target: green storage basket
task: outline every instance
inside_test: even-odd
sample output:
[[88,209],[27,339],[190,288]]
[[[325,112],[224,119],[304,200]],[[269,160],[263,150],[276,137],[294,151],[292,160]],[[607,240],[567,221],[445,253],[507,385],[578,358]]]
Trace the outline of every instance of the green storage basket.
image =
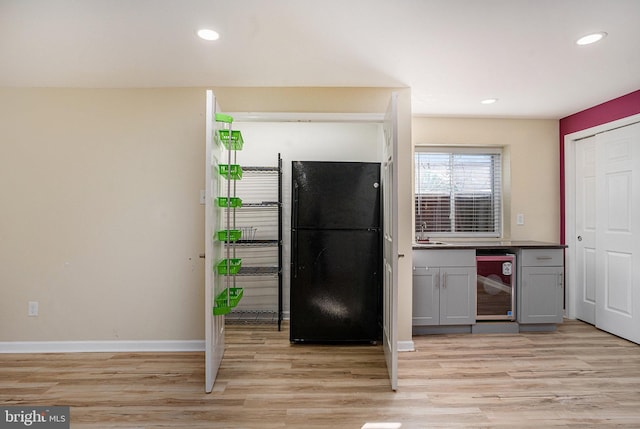
[[241,166],[236,164],[219,164],[219,174],[226,178],[229,178],[233,180],[237,180],[241,179],[243,174]]
[[242,206],[242,201],[240,198],[234,197],[229,198],[225,197],[219,197],[218,196],[217,201],[219,207],[231,207],[233,208]]
[[215,116],[215,120],[218,122],[228,123],[232,123],[233,121],[233,117],[229,115],[220,113],[216,113]]
[[229,136],[230,130],[218,130],[219,139],[227,150],[242,150],[243,144],[243,139],[240,130],[231,130],[231,143],[229,143]]
[[214,307],[213,310],[213,315],[216,316],[228,314],[231,310],[233,308],[228,306],[224,306],[222,307]]
[[233,308],[237,306],[243,295],[243,288],[229,288],[222,291],[215,299],[215,305],[213,309],[213,315],[221,315],[228,314],[231,310]]
[[241,230],[221,230],[217,232],[217,240],[225,242],[234,242],[238,241],[241,237],[242,235]]
[[[238,273],[241,267],[242,260],[239,258],[229,258],[229,267],[227,267],[227,259],[224,259],[218,263],[216,267],[218,274],[224,275],[229,274],[233,275]],[[229,268],[229,272],[227,272],[227,268]]]

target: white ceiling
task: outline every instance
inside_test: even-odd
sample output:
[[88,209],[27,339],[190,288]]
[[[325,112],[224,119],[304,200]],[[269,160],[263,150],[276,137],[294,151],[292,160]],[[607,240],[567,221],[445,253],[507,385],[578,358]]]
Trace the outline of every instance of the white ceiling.
[[[640,88],[640,0],[321,0],[0,0],[0,87],[165,87],[188,86],[343,86],[374,87],[411,86],[413,114],[428,115],[560,118]],[[607,31],[609,36],[596,45],[576,46],[575,39],[592,31]],[[194,34],[201,27],[215,28],[222,36],[217,42],[204,42]],[[480,105],[480,99],[495,97],[500,101],[492,105]]]

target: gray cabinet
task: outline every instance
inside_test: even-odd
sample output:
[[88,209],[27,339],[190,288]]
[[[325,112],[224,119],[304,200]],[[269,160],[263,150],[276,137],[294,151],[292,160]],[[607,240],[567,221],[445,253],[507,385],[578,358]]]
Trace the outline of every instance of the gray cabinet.
[[413,250],[413,326],[446,325],[469,325],[475,323],[475,288],[476,284],[475,251],[471,250]]
[[520,324],[554,324],[562,322],[563,314],[564,284],[563,249],[521,249],[520,254],[520,282],[519,280],[517,320]]

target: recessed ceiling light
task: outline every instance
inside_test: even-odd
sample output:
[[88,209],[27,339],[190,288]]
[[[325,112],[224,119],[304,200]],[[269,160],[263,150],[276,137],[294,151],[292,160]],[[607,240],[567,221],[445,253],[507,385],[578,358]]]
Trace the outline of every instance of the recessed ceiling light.
[[586,35],[580,38],[576,41],[576,44],[581,45],[586,45],[594,43],[599,41],[608,35],[607,34],[606,32],[596,32],[598,33],[594,33]]
[[481,104],[492,104],[498,101],[498,99],[496,98],[489,98],[481,101]]
[[215,31],[210,29],[201,29],[197,31],[197,35],[201,38],[208,41],[213,41],[218,40],[220,36],[218,35],[220,34]]

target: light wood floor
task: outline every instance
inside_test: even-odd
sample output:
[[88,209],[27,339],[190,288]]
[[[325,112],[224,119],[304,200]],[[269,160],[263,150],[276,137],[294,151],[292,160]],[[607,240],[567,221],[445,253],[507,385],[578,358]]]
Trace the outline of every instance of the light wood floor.
[[227,351],[213,393],[204,394],[203,353],[91,353],[69,354],[0,354],[0,405],[70,405],[72,428],[359,428],[366,422],[402,422],[402,428],[640,428],[640,346],[605,333],[580,322],[568,321],[554,333],[446,335],[414,337],[417,352],[401,353],[399,391],[390,392],[382,349],[378,346],[327,346],[289,345],[287,327],[278,333],[273,325],[227,326]]

